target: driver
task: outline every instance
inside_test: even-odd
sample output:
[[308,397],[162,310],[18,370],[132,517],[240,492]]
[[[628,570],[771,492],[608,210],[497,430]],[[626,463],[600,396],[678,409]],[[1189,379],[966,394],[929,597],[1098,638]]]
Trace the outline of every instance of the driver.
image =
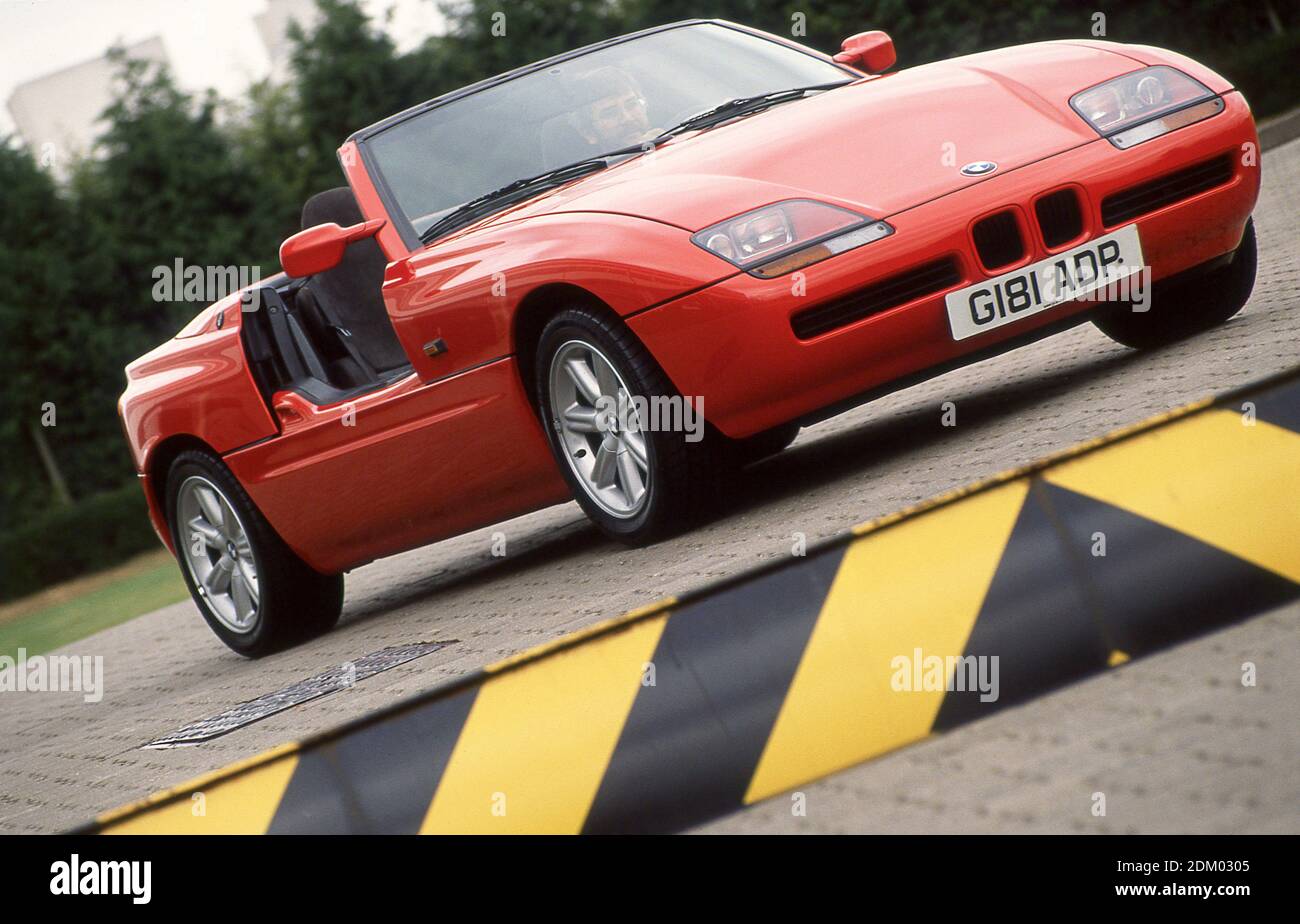
[[577,76],[574,80],[574,88],[578,103],[574,122],[578,132],[594,150],[608,151],[643,143],[655,138],[662,130],[650,127],[646,100],[632,77],[620,69],[612,66],[604,66]]

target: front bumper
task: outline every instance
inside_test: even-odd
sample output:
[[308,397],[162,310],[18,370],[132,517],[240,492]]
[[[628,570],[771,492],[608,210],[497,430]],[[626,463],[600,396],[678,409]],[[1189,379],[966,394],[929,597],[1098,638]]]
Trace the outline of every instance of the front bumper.
[[[726,435],[740,438],[961,364],[1053,330],[1098,305],[1090,301],[1066,302],[1013,324],[959,342],[951,338],[944,301],[946,293],[1042,259],[1116,228],[1102,224],[1101,203],[1107,195],[1225,154],[1232,155],[1233,171],[1226,183],[1135,218],[1153,281],[1173,275],[1235,250],[1257,198],[1260,184],[1258,141],[1248,106],[1238,92],[1229,92],[1223,113],[1125,151],[1102,139],[984,181],[886,218],[897,230],[892,236],[789,275],[765,281],[743,273],[627,319],[631,328],[651,350],[682,395],[703,396],[706,417]],[[1033,202],[1040,194],[1071,185],[1080,193],[1085,231],[1081,237],[1049,251],[1037,234],[1028,234],[1024,259],[986,273],[976,256],[969,229],[976,220],[1002,208],[1016,208],[1032,230]],[[961,278],[946,288],[804,341],[794,335],[791,317],[817,304],[844,298],[878,281],[945,256],[955,259]]]

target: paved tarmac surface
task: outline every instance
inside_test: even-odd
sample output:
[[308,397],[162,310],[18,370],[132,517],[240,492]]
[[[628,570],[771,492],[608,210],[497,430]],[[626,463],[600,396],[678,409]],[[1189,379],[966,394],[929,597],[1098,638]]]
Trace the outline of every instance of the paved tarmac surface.
[[[335,633],[258,663],[242,660],[219,644],[186,601],[73,644],[61,653],[103,657],[105,692],[99,703],[84,703],[81,694],[3,693],[0,729],[0,833],[63,830],[97,813],[273,746],[335,725],[487,663],[662,597],[790,552],[795,532],[816,539],[1197,398],[1300,364],[1300,141],[1264,154],[1265,187],[1255,216],[1262,256],[1255,294],[1244,312],[1218,331],[1145,355],[1119,347],[1088,325],[880,400],[805,431],[791,450],[739,476],[730,507],[710,525],[650,548],[630,551],[601,538],[571,503],[370,565],[350,574],[344,618]],[[1300,721],[1294,665],[1300,654],[1300,613],[1293,607],[1198,640],[808,787],[807,817],[794,817],[785,796],[709,826],[712,831],[1300,831]],[[200,746],[140,751],[140,744],[248,700],[389,646],[436,640],[445,648]],[[1257,663],[1259,686],[1241,688],[1241,663]],[[942,427],[940,404],[956,402],[958,427]],[[1092,792],[1107,793],[1107,817],[1091,815]],[[508,540],[505,558],[491,556],[494,531]]]

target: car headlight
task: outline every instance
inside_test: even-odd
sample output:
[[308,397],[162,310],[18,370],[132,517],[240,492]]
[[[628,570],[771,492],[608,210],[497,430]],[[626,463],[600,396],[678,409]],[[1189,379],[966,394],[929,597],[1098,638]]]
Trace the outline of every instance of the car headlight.
[[692,242],[756,276],[770,278],[788,273],[827,258],[892,234],[894,229],[887,222],[875,220],[854,211],[820,202],[800,199],[783,201],[751,211],[703,229],[692,236]]
[[1197,80],[1170,66],[1156,65],[1116,78],[1075,94],[1070,100],[1071,107],[1096,130],[1119,148],[1127,148],[1216,114],[1224,109],[1223,100]]

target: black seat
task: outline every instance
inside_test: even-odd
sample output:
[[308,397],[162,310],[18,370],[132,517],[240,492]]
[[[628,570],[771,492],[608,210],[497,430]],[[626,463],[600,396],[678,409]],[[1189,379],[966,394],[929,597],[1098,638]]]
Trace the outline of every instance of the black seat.
[[[393,330],[381,295],[381,285],[387,262],[375,239],[366,239],[349,245],[339,265],[313,277],[307,286],[328,323],[348,331],[347,346],[379,376],[410,364]],[[302,225],[304,229],[332,221],[345,228],[360,223],[363,217],[349,188],[337,187],[317,194],[308,200],[302,211]]]
[[373,370],[367,372],[351,338],[343,336],[337,328],[343,326],[333,324],[326,318],[309,286],[305,285],[293,295],[293,312],[304,329],[309,341],[316,346],[316,350],[328,373],[327,378],[329,383],[343,389],[358,387],[374,381],[376,377]]

